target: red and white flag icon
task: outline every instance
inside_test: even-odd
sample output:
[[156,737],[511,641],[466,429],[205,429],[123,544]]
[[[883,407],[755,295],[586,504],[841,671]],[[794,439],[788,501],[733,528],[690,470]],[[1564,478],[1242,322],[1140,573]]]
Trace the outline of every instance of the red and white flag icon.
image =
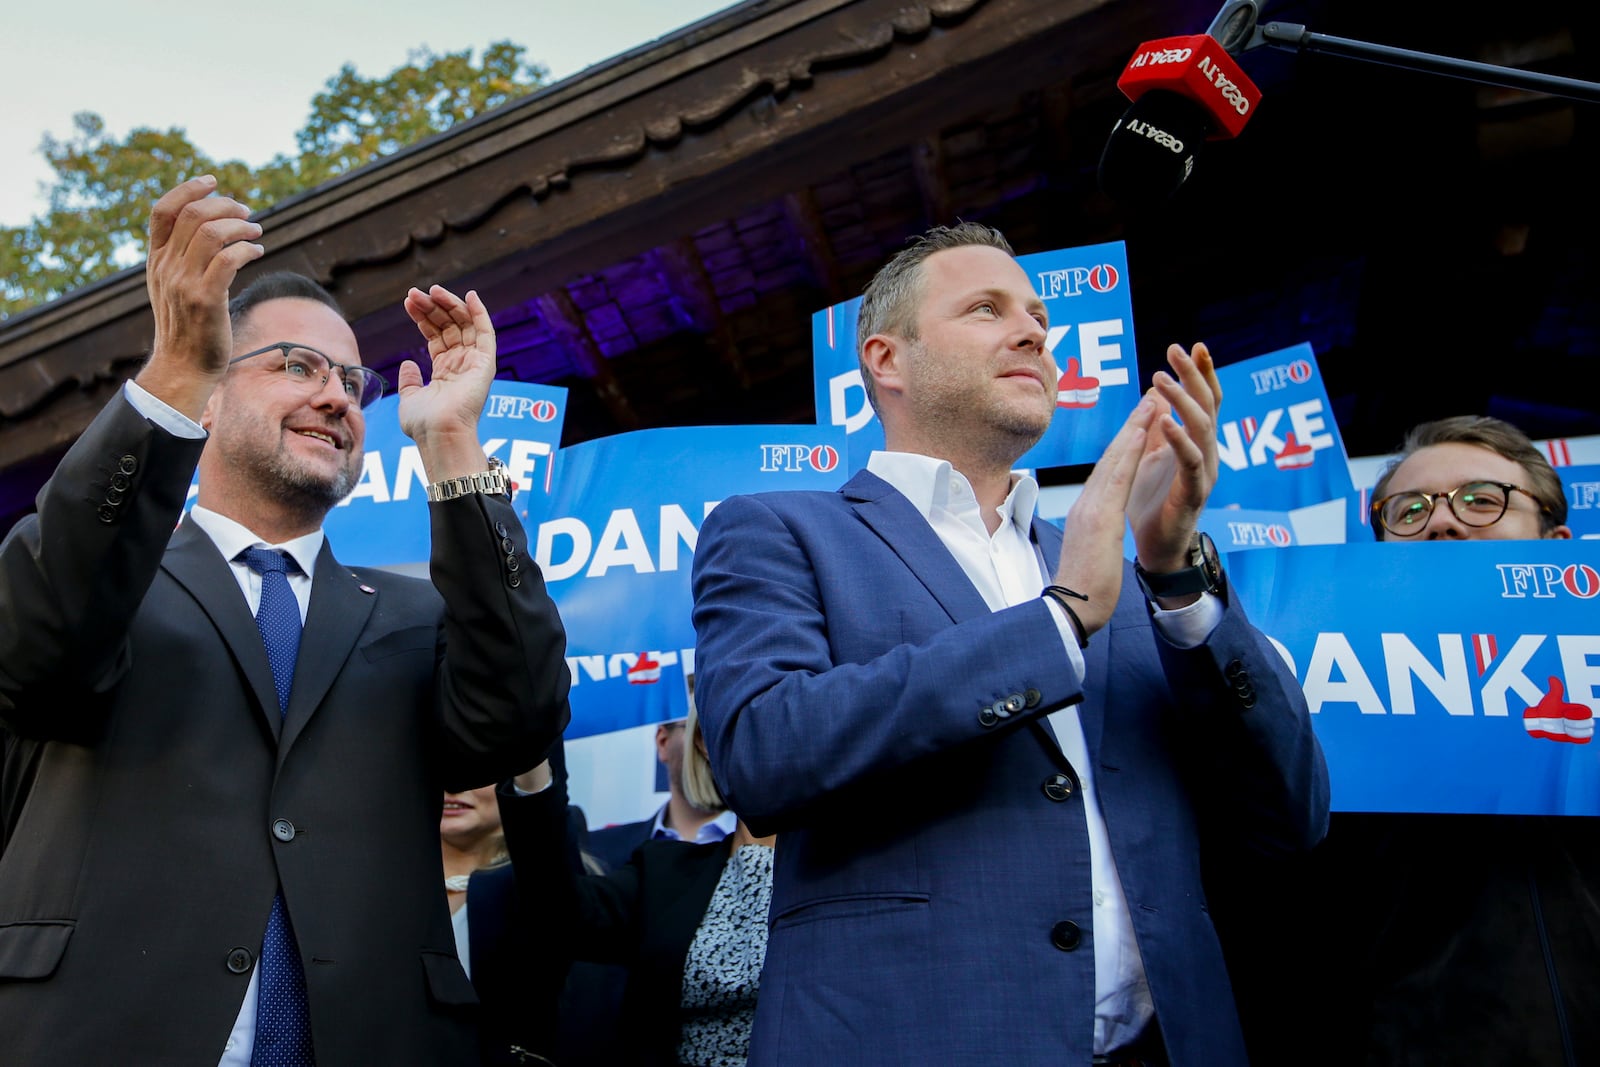
[[636,664],[628,669],[627,674],[629,683],[635,685],[656,683],[659,679],[661,666],[658,660],[651,658],[648,652],[643,652],[640,656]]
[[1538,704],[1525,710],[1523,718],[1524,727],[1532,737],[1551,741],[1580,744],[1588,744],[1594,734],[1593,710],[1586,706],[1569,702],[1564,699],[1564,686],[1559,678],[1552,676],[1549,680],[1550,689]]
[[1299,444],[1295,436],[1291,431],[1286,437],[1285,444],[1275,458],[1276,467],[1281,470],[1297,470],[1309,467],[1313,464],[1315,457],[1314,449],[1309,445]]
[[1066,363],[1066,367],[1058,381],[1058,391],[1057,406],[1066,409],[1085,409],[1094,407],[1098,403],[1101,382],[1098,378],[1081,375],[1079,359],[1069,358]]

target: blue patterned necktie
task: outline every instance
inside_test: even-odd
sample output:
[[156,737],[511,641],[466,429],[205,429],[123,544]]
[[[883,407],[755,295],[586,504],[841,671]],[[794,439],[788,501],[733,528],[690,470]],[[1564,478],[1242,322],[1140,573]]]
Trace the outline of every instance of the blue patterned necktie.
[[[314,1067],[305,979],[303,966],[281,891],[275,897],[263,941],[259,964],[258,1003],[251,1067]],[[248,548],[237,557],[261,576],[261,594],[256,620],[272,671],[281,715],[286,712],[298,654],[302,625],[297,601],[287,579],[287,572],[299,569],[291,558],[271,549]]]

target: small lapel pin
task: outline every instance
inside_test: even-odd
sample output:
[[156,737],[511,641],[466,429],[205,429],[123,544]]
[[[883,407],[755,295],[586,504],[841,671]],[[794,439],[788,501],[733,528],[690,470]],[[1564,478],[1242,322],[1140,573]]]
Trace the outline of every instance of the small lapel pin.
[[375,594],[376,590],[371,586],[361,582],[356,574],[352,573],[350,576],[358,581],[358,588],[364,593],[369,594]]

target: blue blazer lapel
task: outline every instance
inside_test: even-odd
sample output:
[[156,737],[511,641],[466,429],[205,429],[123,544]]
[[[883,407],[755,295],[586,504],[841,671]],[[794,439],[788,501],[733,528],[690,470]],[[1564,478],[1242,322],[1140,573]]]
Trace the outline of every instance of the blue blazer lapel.
[[887,544],[955,622],[988,615],[990,608],[929,524],[904,495],[870,471],[862,470],[840,489],[859,518]]
[[373,610],[379,596],[336,561],[325,539],[314,568],[311,596],[288,707],[284,717],[284,732],[279,747],[279,762],[303,729],[346,663]]
[[279,737],[282,719],[272,673],[260,633],[229,565],[206,533],[186,517],[172,538],[162,561],[162,568],[191,595],[209,619],[228,648],[255,701],[261,721],[275,739]]

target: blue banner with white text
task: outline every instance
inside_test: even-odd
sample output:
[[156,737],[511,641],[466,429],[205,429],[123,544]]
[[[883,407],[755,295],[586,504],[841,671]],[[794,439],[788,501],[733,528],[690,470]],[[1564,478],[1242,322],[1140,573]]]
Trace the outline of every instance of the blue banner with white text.
[[1347,456],[1313,352],[1308,344],[1303,344],[1217,368],[1224,398],[1218,426],[1219,474],[1208,505],[1214,508],[1234,506],[1285,511],[1348,496],[1353,492]]
[[690,575],[700,524],[718,502],[730,495],[778,490],[834,490],[845,481],[844,433],[831,427],[781,425],[650,429],[590,441],[561,450],[549,512],[529,524],[533,552],[566,627],[572,680],[569,740],[681,717],[687,712],[687,682],[693,668]]
[[[1016,462],[1019,468],[1039,468],[1095,462],[1140,399],[1139,378],[1124,243],[1110,243],[1019,256],[1018,260],[1046,306],[1050,323],[1046,343],[1054,356],[1058,373],[1058,398],[1054,419],[1042,439]],[[813,314],[814,389],[819,424],[842,427],[848,436],[848,468],[852,473],[865,467],[871,452],[884,446],[883,430],[867,400],[859,368],[856,331],[861,298],[856,298]]]
[[1600,747],[1592,742],[1600,686],[1600,545],[1582,540],[1540,540],[1301,546],[1289,552],[1237,552],[1226,561],[1231,584],[1257,626],[1275,642],[1303,685],[1330,771],[1334,810],[1361,811],[1600,815]]

